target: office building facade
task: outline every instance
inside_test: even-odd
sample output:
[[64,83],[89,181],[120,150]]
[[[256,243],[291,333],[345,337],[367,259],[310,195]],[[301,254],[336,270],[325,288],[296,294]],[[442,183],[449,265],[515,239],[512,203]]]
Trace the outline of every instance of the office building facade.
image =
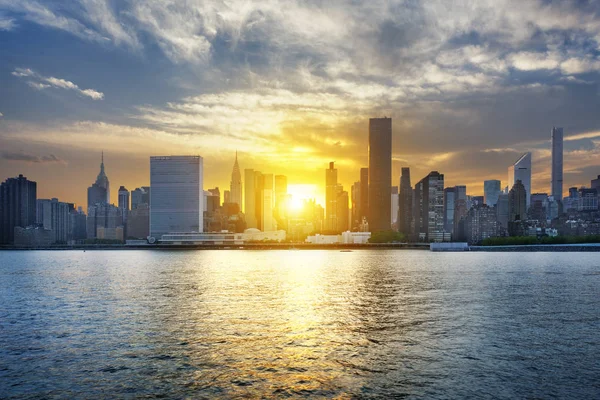
[[399,197],[398,218],[397,222],[398,226],[398,231],[408,236],[412,231],[413,192],[411,184],[410,171],[409,167],[403,167],[401,171],[401,175],[399,189]]
[[391,195],[392,151],[392,118],[373,118],[369,120],[368,174],[369,186],[369,214],[368,221],[371,232],[385,231],[390,229]]
[[563,128],[553,127],[551,131],[552,155],[551,184],[551,190],[550,195],[556,199],[561,200],[563,195]]
[[484,203],[492,208],[497,202],[499,196],[501,192],[501,180],[485,180],[484,183]]
[[14,244],[14,231],[15,227],[20,227],[25,228],[36,223],[36,215],[37,185],[35,181],[30,181],[22,175],[17,176],[19,177],[6,179],[0,186],[0,244]]
[[175,232],[203,232],[203,227],[204,192],[203,187],[203,159],[199,156],[152,156],[150,160],[150,236],[159,241],[162,235]]

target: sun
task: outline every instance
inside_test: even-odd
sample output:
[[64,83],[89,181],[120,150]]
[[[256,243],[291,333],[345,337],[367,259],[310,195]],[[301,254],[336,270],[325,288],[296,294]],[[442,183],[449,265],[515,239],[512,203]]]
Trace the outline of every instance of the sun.
[[288,203],[288,209],[291,211],[298,211],[302,210],[304,202],[300,197],[292,195],[289,200]]

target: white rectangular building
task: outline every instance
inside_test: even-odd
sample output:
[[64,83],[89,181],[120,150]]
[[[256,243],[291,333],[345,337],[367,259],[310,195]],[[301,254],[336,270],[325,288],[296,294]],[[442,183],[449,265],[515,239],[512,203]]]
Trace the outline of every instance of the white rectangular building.
[[150,160],[150,237],[160,240],[163,235],[174,232],[203,232],[204,193],[203,188],[203,159],[199,156],[152,156]]

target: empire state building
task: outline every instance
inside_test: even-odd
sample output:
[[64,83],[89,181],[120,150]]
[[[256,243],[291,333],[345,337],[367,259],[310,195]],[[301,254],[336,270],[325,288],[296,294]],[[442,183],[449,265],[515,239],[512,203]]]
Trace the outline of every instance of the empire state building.
[[110,188],[109,181],[106,175],[104,167],[103,156],[103,151],[101,160],[100,171],[94,184],[88,188],[88,207],[93,206],[97,204],[110,204]]
[[241,174],[238,162],[237,155],[237,150],[234,164],[231,176],[230,189],[230,202],[239,204],[240,210],[242,209],[242,187]]

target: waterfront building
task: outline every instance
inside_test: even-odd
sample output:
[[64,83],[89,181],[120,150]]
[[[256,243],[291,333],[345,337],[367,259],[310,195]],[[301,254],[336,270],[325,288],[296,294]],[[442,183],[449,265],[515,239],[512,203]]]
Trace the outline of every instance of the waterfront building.
[[98,228],[107,229],[115,229],[118,227],[122,227],[123,218],[121,209],[111,204],[103,203],[98,203],[94,206],[88,207],[88,214],[86,222],[86,235],[88,239],[94,239],[98,238]]
[[360,168],[360,209],[359,222],[366,218],[368,221],[369,199],[369,172],[368,168]]
[[485,180],[484,183],[484,203],[492,208],[497,202],[501,191],[501,180]]
[[41,226],[29,225],[31,226],[24,227],[16,226],[14,229],[14,246],[33,247],[43,247],[52,245],[55,241],[55,237],[53,232],[51,229],[47,229]]
[[36,223],[36,213],[37,185],[35,181],[30,181],[22,175],[17,176],[19,177],[6,179],[0,186],[0,244],[13,244],[15,227],[27,227]]
[[399,204],[397,224],[398,224],[398,231],[404,234],[408,237],[412,230],[413,192],[410,177],[410,168],[404,166],[401,171],[401,175],[399,189]]
[[528,208],[530,204],[531,184],[532,167],[532,162],[531,153],[527,152],[522,155],[515,163],[508,168],[508,186],[512,191],[512,189],[517,181],[520,180],[525,190],[526,196],[526,208]]
[[203,202],[204,198],[203,181],[203,159],[199,156],[152,156],[150,160],[150,200],[151,204],[150,211],[150,236],[158,240],[162,235],[172,232],[203,232]]
[[369,121],[368,173],[369,189],[369,212],[368,220],[370,228],[372,232],[384,231],[390,229],[391,194],[392,150],[392,118],[371,118]]
[[159,242],[160,244],[181,245],[241,245],[247,243],[258,243],[263,242],[267,243],[272,242],[281,242],[286,240],[286,232],[283,230],[263,232],[255,228],[248,228],[243,233],[223,232],[175,232],[163,235]]
[[87,238],[86,225],[87,221],[87,217],[81,206],[76,209],[72,207],[70,212],[69,219],[70,232],[68,238],[69,241],[74,241],[83,240]]
[[342,185],[338,185],[338,190],[336,200],[336,205],[337,209],[336,211],[337,225],[335,231],[338,232],[344,232],[350,228],[349,219],[349,199],[348,192],[343,190]]
[[390,220],[391,225],[397,228],[397,222],[399,210],[399,199],[398,186],[392,186],[391,191],[391,222]]
[[465,218],[470,207],[468,203],[467,189],[465,185],[458,185],[454,187],[454,211],[453,222],[454,228],[452,232],[455,239],[460,237],[459,224],[463,218]]
[[562,199],[563,191],[563,128],[553,127],[551,131],[552,153],[551,185],[550,195],[557,199]]
[[498,236],[498,224],[495,209],[485,204],[481,204],[471,208],[468,212],[464,222],[465,236],[468,243],[473,244],[479,244],[483,240],[487,238]]
[[419,216],[420,214],[419,236],[424,238],[425,241],[434,242],[444,241],[447,237],[444,233],[444,191],[444,175],[437,171],[433,171],[423,178],[415,188],[415,192],[419,193]]
[[57,198],[50,199],[37,199],[36,223],[38,226],[42,226],[44,229],[51,230],[54,239],[53,242],[62,243],[66,244],[69,239],[70,233],[70,216],[72,209],[69,203],[59,202]]
[[138,239],[146,239],[149,235],[150,207],[145,203],[140,203],[136,208],[131,210],[128,218],[127,225],[127,237],[132,237]]
[[150,199],[150,187],[146,186],[142,186],[141,188],[137,188],[131,192],[131,211],[137,208],[139,204],[144,204],[149,205]]
[[230,185],[230,198],[228,203],[236,203],[242,209],[242,185],[241,174],[238,162],[237,151],[236,152],[235,159],[232,171]]
[[257,228],[256,209],[255,177],[254,169],[244,169],[244,210],[246,221],[248,228]]
[[444,230],[447,232],[454,233],[454,223],[455,203],[456,187],[448,187],[450,188],[445,188],[443,193],[444,199],[443,201],[444,205],[444,209],[443,213],[444,217]]

